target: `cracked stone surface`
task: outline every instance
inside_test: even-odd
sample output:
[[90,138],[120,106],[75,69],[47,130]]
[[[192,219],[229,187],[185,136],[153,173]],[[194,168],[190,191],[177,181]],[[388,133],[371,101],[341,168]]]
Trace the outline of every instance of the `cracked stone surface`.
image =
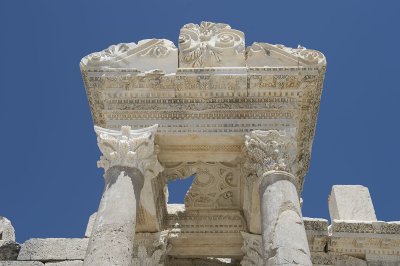
[[0,261],[0,266],[43,266],[46,265],[39,261]]
[[84,265],[129,265],[132,259],[136,220],[136,212],[140,198],[140,192],[144,181],[143,176],[138,169],[124,167],[113,167],[106,172],[105,179],[105,187],[98,211],[96,217],[86,256],[84,261]]
[[[300,204],[296,188],[293,183],[287,180],[281,180],[275,176],[277,181],[271,184],[264,182],[269,177],[264,177],[260,187],[262,226],[262,232],[264,256],[264,265],[312,265],[306,234],[301,213]],[[275,172],[274,175],[282,175]]]

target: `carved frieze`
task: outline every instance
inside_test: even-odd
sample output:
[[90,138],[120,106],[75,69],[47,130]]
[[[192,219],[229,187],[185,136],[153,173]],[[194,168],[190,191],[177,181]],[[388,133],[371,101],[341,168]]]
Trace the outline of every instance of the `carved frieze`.
[[[249,62],[257,57],[267,62],[257,65],[244,63],[244,36],[242,32],[231,29],[227,24],[203,23],[199,25],[189,24],[182,28],[180,47],[180,67],[169,73],[157,64],[177,51],[168,41],[154,39],[119,47],[114,47],[105,52],[105,60],[101,59],[101,66],[91,66],[90,56],[82,61],[81,69],[95,125],[117,130],[123,125],[128,125],[135,129],[148,127],[154,124],[160,124],[157,133],[161,140],[166,136],[180,136],[188,140],[188,135],[218,137],[243,136],[252,130],[285,130],[289,128],[296,128],[297,156],[297,174],[301,187],[308,168],[325,69],[325,60],[321,54],[302,48],[292,49],[277,45],[271,46],[260,44],[251,48],[253,55],[248,51],[247,58]],[[116,68],[109,62],[125,62],[147,66],[141,69],[132,65]],[[268,62],[277,58],[290,63],[272,67]],[[157,58],[153,67],[142,62],[140,58]],[[235,145],[243,145],[243,140],[239,140]],[[270,56],[265,57],[266,49],[270,51]],[[178,154],[173,159],[179,161]],[[300,63],[292,64],[293,59]],[[160,46],[169,48],[154,48]],[[207,142],[199,144],[204,146]]]
[[187,210],[207,209],[240,209],[241,205],[241,181],[240,168],[236,165],[230,165],[219,163],[193,162],[195,163],[184,163],[177,165],[166,165],[163,175],[166,180],[182,179],[194,175],[195,177],[190,189],[187,193],[184,200],[185,206]]

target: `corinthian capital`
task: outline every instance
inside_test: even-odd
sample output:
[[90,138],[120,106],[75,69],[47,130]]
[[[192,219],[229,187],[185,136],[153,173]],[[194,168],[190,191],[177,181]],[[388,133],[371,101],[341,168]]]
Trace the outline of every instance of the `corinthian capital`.
[[245,136],[245,145],[247,152],[247,157],[248,159],[246,163],[247,168],[255,171],[258,177],[262,177],[266,173],[272,171],[284,171],[295,175],[296,144],[293,138],[292,138],[285,132],[280,132],[276,130],[272,130],[264,131],[256,130]]
[[164,169],[157,160],[157,154],[154,143],[154,139],[158,126],[158,124],[150,127],[132,131],[130,126],[122,126],[120,131],[106,129],[96,126],[94,128],[97,135],[97,140],[99,148],[103,155],[100,158],[98,162],[98,167],[102,167],[107,171],[110,167],[117,166],[129,167],[136,168],[141,171],[144,175],[148,172],[152,172],[152,176],[155,176]]

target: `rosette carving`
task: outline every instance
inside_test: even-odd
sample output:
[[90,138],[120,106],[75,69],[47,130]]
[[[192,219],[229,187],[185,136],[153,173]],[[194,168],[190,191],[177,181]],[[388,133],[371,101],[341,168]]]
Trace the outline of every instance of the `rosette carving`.
[[179,51],[180,55],[179,60],[179,67],[183,68],[210,67],[236,67],[245,66],[245,53],[244,33],[240,31],[232,29],[229,25],[220,23],[202,22],[200,25],[191,23],[184,25],[180,32],[179,41]]
[[285,132],[282,133],[276,130],[272,130],[266,131],[256,130],[245,136],[245,144],[247,155],[246,168],[256,171],[258,177],[262,177],[266,172],[273,171],[283,171],[295,174],[295,163],[297,150],[295,141]]
[[121,127],[121,131],[110,130],[95,126],[95,131],[97,135],[98,146],[103,155],[100,158],[98,162],[98,167],[102,167],[107,171],[110,167],[117,166],[122,166],[136,168],[140,170],[144,174],[148,172],[152,173],[153,177],[163,170],[163,169],[157,159],[157,152],[154,143],[154,138],[158,125],[154,125],[154,126],[138,130],[133,130],[128,126]]

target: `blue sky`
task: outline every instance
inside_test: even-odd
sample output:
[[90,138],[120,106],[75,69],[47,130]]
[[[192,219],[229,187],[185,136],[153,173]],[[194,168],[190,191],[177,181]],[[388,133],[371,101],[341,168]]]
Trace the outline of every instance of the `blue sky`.
[[[103,186],[102,169],[97,169],[96,164],[99,154],[88,104],[79,69],[79,61],[83,56],[120,42],[134,42],[147,38],[167,38],[177,43],[179,30],[182,24],[204,20],[227,23],[245,33],[247,46],[256,41],[283,44],[287,46],[301,45],[322,51],[326,55],[328,63],[310,169],[305,181],[303,216],[329,218],[327,198],[333,184],[361,184],[369,187],[379,220],[400,220],[399,200],[400,174],[397,168],[400,162],[399,75],[400,1],[202,1],[69,1],[39,0],[31,1],[5,0],[0,3],[1,50],[0,79],[1,98],[0,111],[1,166],[0,183],[0,215],[8,217],[15,227],[18,241],[22,242],[31,237],[82,237],[89,215],[97,209]],[[186,187],[182,185],[170,192],[170,199],[176,201],[183,198]]]

